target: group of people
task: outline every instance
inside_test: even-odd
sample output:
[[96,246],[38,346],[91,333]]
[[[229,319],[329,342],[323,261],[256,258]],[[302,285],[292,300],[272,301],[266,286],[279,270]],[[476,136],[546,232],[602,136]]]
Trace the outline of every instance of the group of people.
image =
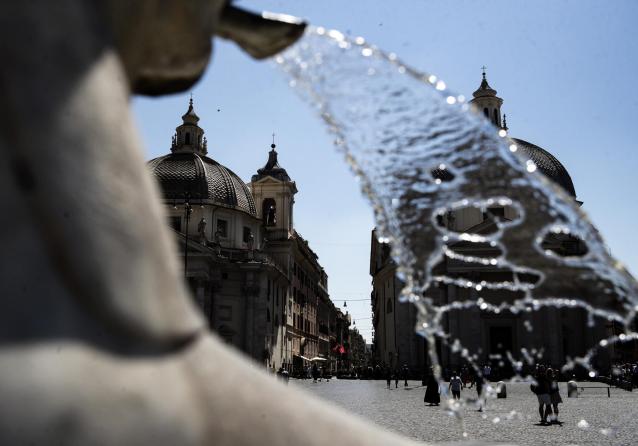
[[560,424],[558,420],[559,409],[557,405],[563,402],[560,393],[558,383],[558,372],[550,368],[546,368],[542,365],[538,365],[535,372],[534,377],[535,382],[530,385],[530,389],[537,397],[539,406],[538,407],[541,425]]
[[[534,381],[530,387],[532,391],[537,397],[541,425],[561,424],[558,419],[559,409],[558,405],[562,403],[558,382],[558,372],[542,365],[537,365],[534,375]],[[487,381],[491,371],[482,367],[481,372],[476,371],[468,377],[468,373],[462,373],[452,372],[449,380],[448,391],[454,400],[460,400],[463,388],[470,388],[474,387],[477,393],[477,399],[478,411],[482,413],[485,400],[483,393],[484,385]],[[426,388],[423,402],[431,406],[438,406],[440,402],[440,385],[433,373],[430,373],[425,382]]]
[[386,368],[385,372],[386,378],[387,388],[390,389],[392,380],[394,380],[395,384],[395,388],[398,388],[398,384],[401,378],[404,380],[404,387],[408,387],[409,367],[405,363],[401,370],[397,369],[396,368],[393,372],[391,368]]
[[612,384],[625,388],[638,388],[638,363],[617,363],[612,366]]
[[[460,400],[462,389],[475,387],[477,394],[478,411],[483,411],[483,389],[485,381],[485,376],[481,373],[475,373],[469,376],[463,374],[459,374],[455,371],[451,374],[447,392],[451,392],[453,400]],[[426,380],[426,389],[424,397],[424,402],[431,406],[438,406],[440,403],[440,384],[431,372]]]

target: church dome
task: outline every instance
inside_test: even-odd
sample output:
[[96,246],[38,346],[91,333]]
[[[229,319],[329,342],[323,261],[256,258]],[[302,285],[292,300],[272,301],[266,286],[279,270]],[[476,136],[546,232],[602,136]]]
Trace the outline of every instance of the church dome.
[[[520,154],[534,162],[540,172],[560,186],[570,195],[575,198],[576,194],[572,179],[567,171],[557,158],[547,151],[540,147],[521,139],[511,138],[517,144]],[[470,102],[478,112],[483,114],[495,127],[508,131],[506,115],[501,116],[501,107],[503,103],[503,99],[497,96],[497,91],[490,86],[487,80],[485,66],[482,66],[482,80],[480,86],[473,94],[473,98]],[[450,180],[443,177],[444,172],[433,172],[434,177],[446,181]]]
[[191,152],[183,152],[166,155],[149,161],[148,166],[159,183],[165,199],[183,199],[185,194],[189,194],[192,200],[202,200],[241,210],[256,217],[256,209],[253,197],[247,186],[234,172],[207,156]]
[[536,165],[539,171],[564,189],[571,196],[576,197],[575,189],[571,177],[566,169],[559,160],[550,153],[542,148],[526,141],[515,138],[511,138],[516,144],[520,153],[532,160]]
[[199,118],[194,111],[193,102],[191,97],[188,111],[182,117],[183,123],[176,128],[176,132],[172,139],[171,153],[154,159],[148,162],[148,166],[159,183],[165,199],[183,200],[187,195],[195,202],[212,203],[243,211],[256,217],[256,209],[253,197],[248,187],[234,172],[207,156],[207,142],[203,130],[198,125]]

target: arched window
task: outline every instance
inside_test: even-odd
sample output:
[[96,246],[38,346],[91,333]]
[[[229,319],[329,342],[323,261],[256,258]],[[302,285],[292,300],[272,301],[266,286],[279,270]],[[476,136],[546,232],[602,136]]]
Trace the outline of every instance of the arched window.
[[494,109],[493,114],[493,121],[496,126],[498,126],[500,125],[499,120],[499,115],[497,109]]
[[389,298],[388,297],[386,304],[386,312],[388,313],[392,313],[393,310],[392,305],[392,300]]
[[191,137],[190,132],[187,132],[185,135],[185,143],[186,145],[190,145],[191,143]]
[[276,201],[272,198],[267,198],[263,200],[262,207],[262,214],[263,224],[266,226],[275,226],[277,221],[276,218]]
[[487,107],[485,108],[484,108],[483,112],[484,110],[484,113],[485,117],[489,119],[489,111]]

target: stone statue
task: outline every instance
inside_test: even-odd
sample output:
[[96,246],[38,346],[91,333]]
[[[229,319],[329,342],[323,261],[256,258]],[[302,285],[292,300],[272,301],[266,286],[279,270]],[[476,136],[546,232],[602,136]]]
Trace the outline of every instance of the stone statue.
[[251,231],[248,237],[247,245],[248,249],[252,251],[254,248],[254,236],[252,232],[253,231]]
[[293,42],[303,33],[303,23],[268,19],[239,10],[226,0],[156,0],[85,2],[61,1],[3,2],[0,6],[0,59],[4,61],[0,76],[0,193],[3,205],[0,227],[2,297],[0,301],[0,444],[19,444],[290,445],[391,445],[411,442],[356,419],[339,409],[280,384],[211,334],[186,290],[156,188],[145,167],[143,154],[130,112],[130,93],[163,94],[188,89],[202,74],[209,61],[214,35],[232,39],[255,58],[269,57]]
[[268,209],[267,218],[266,222],[267,226],[272,226],[276,225],[276,209],[274,205],[270,205]]
[[207,244],[207,240],[206,233],[205,232],[207,223],[204,217],[202,217],[198,224],[198,231],[200,238],[200,242],[201,244],[205,245]]

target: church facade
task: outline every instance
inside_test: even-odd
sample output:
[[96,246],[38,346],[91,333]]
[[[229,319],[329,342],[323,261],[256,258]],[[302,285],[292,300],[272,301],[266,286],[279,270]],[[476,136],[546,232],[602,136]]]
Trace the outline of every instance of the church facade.
[[[514,314],[504,311],[499,314],[485,312],[476,307],[447,313],[443,322],[445,332],[449,334],[449,340],[444,343],[437,341],[437,354],[443,368],[451,371],[459,369],[465,361],[458,352],[463,348],[476,355],[475,360],[481,364],[489,363],[504,376],[512,374],[511,354],[514,360],[525,362],[525,355],[539,361],[560,367],[571,357],[582,356],[600,340],[612,334],[614,329],[609,323],[590,326],[584,310],[547,308],[527,314]],[[399,303],[399,296],[403,285],[396,277],[396,265],[390,257],[390,246],[379,242],[373,230],[371,240],[370,272],[373,284],[372,299],[374,330],[374,355],[377,362],[394,368],[406,364],[413,370],[424,372],[429,365],[427,346],[423,338],[415,334],[416,314],[414,305]],[[494,232],[496,219],[507,221],[517,218],[515,209],[506,206],[483,209],[468,208],[447,213],[440,223],[452,231],[485,234]],[[576,192],[569,173],[555,157],[545,150],[524,140],[513,138],[521,152],[535,162],[540,172],[556,183],[576,201]],[[475,283],[510,280],[511,272],[495,266],[466,263],[447,258],[435,267],[437,275],[471,278]],[[477,290],[439,283],[432,292],[435,304],[444,305],[458,301],[475,301],[481,298],[490,303],[498,303],[521,297],[505,290]],[[507,130],[505,116],[500,114],[503,101],[491,87],[483,72],[483,79],[471,102],[494,126]],[[584,248],[579,241],[568,236],[552,236],[544,240],[543,247],[564,255],[579,255]],[[459,242],[450,249],[467,256],[488,257],[497,255],[487,243],[480,248]],[[609,358],[602,354],[597,357],[599,370],[609,366]],[[451,347],[456,343],[461,348]]]
[[296,184],[279,164],[276,148],[273,143],[266,166],[258,170],[247,185],[235,173],[208,156],[207,142],[191,100],[190,105],[172,139],[171,153],[149,161],[148,166],[159,185],[165,207],[167,222],[175,235],[176,248],[184,265],[185,278],[194,299],[212,330],[228,343],[268,367],[301,373],[315,357],[336,371],[342,356],[334,351],[337,344],[347,342],[336,328],[349,323],[349,317],[337,310],[328,295],[328,276],[308,242],[293,228]]

